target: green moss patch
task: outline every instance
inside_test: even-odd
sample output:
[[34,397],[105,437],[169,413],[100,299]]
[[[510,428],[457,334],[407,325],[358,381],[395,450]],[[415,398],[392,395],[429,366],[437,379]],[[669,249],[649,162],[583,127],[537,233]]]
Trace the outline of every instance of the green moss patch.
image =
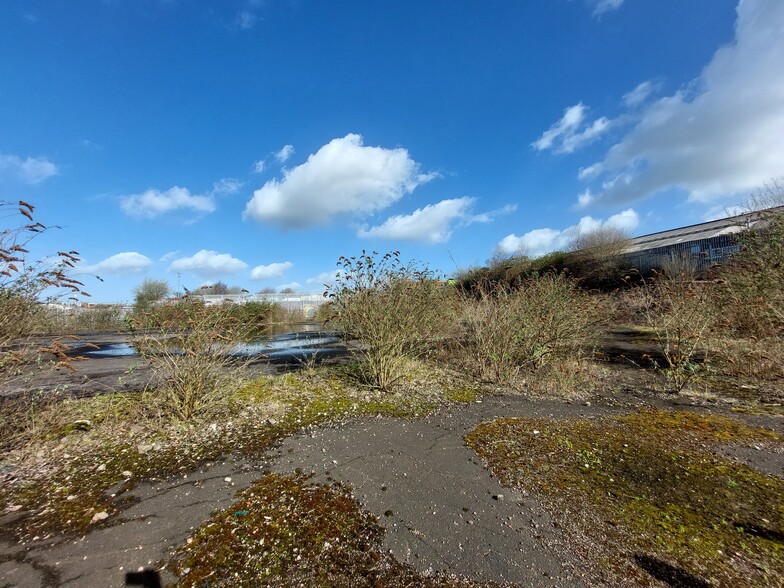
[[238,501],[228,509],[216,514],[196,531],[186,543],[175,551],[166,566],[180,577],[177,586],[230,586],[234,587],[277,586],[401,586],[476,586],[467,581],[445,576],[423,576],[382,551],[383,531],[373,516],[363,511],[345,487],[335,484],[331,486],[312,484],[304,477],[269,474],[240,493]]
[[610,573],[645,586],[649,579],[663,569],[690,579],[693,586],[705,581],[711,586],[767,586],[784,584],[784,481],[718,456],[715,449],[730,444],[774,444],[780,447],[784,439],[771,431],[753,428],[733,419],[685,412],[645,410],[625,416],[593,420],[557,421],[546,419],[502,419],[480,425],[467,436],[467,442],[483,457],[502,482],[544,495],[566,528],[601,551],[598,564]]
[[[44,457],[34,458],[33,475],[24,475],[0,488],[0,511],[11,510],[19,514],[4,527],[21,540],[41,539],[64,534],[83,533],[98,525],[112,524],[128,502],[122,496],[141,481],[162,479],[169,475],[187,472],[228,455],[257,459],[282,438],[312,426],[371,415],[412,417],[426,414],[445,401],[445,397],[430,393],[380,393],[349,387],[339,372],[317,369],[313,375],[295,373],[259,379],[240,388],[233,396],[223,416],[189,423],[157,420],[146,415],[143,404],[145,396],[140,394],[116,395],[72,401],[58,408],[67,412],[66,419],[53,419],[52,426],[42,432],[39,453]],[[62,425],[89,420],[91,427]],[[57,411],[58,404],[46,410]]]

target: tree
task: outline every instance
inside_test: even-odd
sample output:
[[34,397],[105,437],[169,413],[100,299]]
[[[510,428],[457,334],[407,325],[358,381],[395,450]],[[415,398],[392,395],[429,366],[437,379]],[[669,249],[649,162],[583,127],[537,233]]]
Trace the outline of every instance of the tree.
[[134,312],[145,312],[150,310],[154,303],[164,298],[169,293],[170,289],[168,284],[165,280],[145,279],[142,283],[134,289]]

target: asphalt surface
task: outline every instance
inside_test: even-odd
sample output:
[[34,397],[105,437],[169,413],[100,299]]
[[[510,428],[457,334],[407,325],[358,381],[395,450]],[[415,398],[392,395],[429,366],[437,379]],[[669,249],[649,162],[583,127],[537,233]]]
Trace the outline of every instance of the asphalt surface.
[[[33,542],[22,546],[0,539],[0,587],[57,587],[111,588],[124,586],[126,573],[155,567],[173,547],[181,544],[214,510],[226,508],[235,500],[235,493],[262,475],[262,471],[269,468],[282,473],[313,472],[315,482],[336,480],[350,485],[364,508],[376,514],[386,529],[385,548],[420,570],[444,570],[474,579],[521,583],[525,586],[582,586],[580,565],[563,547],[559,530],[533,498],[515,494],[501,487],[473,451],[464,446],[463,435],[477,423],[500,416],[571,416],[603,414],[604,409],[556,402],[530,401],[514,397],[500,397],[449,409],[430,417],[414,421],[388,418],[360,420],[340,426],[319,428],[290,438],[268,455],[267,463],[223,462],[159,483],[142,483],[130,493],[137,502],[86,536],[59,542]],[[164,582],[174,579],[163,575]]]
[[462,407],[453,407],[425,419],[409,421],[385,418],[357,422],[338,428],[319,429],[310,434],[286,439],[278,451],[273,469],[282,473],[301,471],[314,474],[315,482],[335,480],[351,485],[364,508],[376,514],[386,529],[385,546],[399,559],[422,571],[445,571],[478,580],[520,584],[527,587],[583,586],[581,565],[565,548],[560,531],[534,498],[505,489],[483,465],[480,458],[464,444],[463,436],[480,422],[506,416],[598,416],[608,409],[556,402],[528,401],[518,397],[496,397]]
[[[423,419],[370,418],[333,426],[320,427],[288,438],[256,465],[240,461],[225,461],[158,483],[142,483],[131,492],[136,502],[115,519],[110,517],[86,536],[58,542],[33,542],[22,546],[0,538],[0,588],[86,587],[108,588],[125,586],[126,573],[153,568],[216,510],[228,508],[238,492],[270,469],[282,473],[311,473],[315,482],[339,481],[350,486],[363,507],[377,516],[385,529],[385,548],[420,571],[444,571],[474,579],[531,587],[590,587],[590,570],[570,551],[560,529],[534,498],[503,488],[473,451],[465,446],[463,436],[479,423],[501,417],[595,418],[623,410],[603,405],[527,399],[515,396],[499,396],[466,405],[454,405]],[[763,471],[782,476],[781,455],[752,449],[727,452]],[[782,428],[782,420],[749,416],[750,421]],[[163,574],[163,582],[175,580]]]

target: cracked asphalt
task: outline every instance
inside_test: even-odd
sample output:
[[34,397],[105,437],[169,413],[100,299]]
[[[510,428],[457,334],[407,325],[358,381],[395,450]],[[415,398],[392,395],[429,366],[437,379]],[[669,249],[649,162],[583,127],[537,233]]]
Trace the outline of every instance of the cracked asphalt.
[[[154,567],[172,548],[182,543],[215,510],[226,508],[234,501],[236,491],[250,485],[267,467],[281,473],[312,473],[316,482],[340,481],[351,486],[364,508],[375,514],[386,529],[385,545],[396,557],[422,571],[442,570],[471,578],[536,587],[583,587],[581,564],[565,548],[560,531],[534,498],[505,490],[463,441],[463,437],[475,424],[494,418],[508,416],[548,416],[559,417],[600,416],[612,409],[553,401],[531,401],[518,397],[490,397],[479,403],[450,407],[430,417],[414,421],[388,418],[367,419],[340,425],[323,427],[289,438],[267,455],[267,463],[255,464],[228,460],[160,483],[143,483],[129,493],[136,503],[86,536],[59,542],[41,542],[19,545],[0,539],[0,587],[124,587],[126,573]],[[176,578],[163,576],[164,583]]]

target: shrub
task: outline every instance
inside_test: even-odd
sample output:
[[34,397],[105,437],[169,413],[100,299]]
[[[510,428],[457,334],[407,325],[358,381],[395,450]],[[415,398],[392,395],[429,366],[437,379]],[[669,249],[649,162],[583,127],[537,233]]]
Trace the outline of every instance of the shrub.
[[727,326],[737,334],[760,336],[779,336],[784,330],[784,252],[784,213],[780,209],[759,212],[759,220],[751,230],[744,231],[740,236],[741,251],[718,273],[723,283],[720,301],[724,313],[729,311]]
[[437,342],[442,339],[450,320],[449,308],[452,290],[436,279],[433,272],[412,262],[403,265],[397,251],[379,257],[377,253],[368,254],[363,251],[359,257],[340,257],[336,284],[328,289],[333,314],[330,321],[337,325],[348,337],[356,340],[362,345],[365,358],[359,369],[363,383],[386,391],[403,376],[407,359],[423,356],[433,350]]
[[207,307],[200,303],[183,302],[168,309],[169,313],[156,317],[158,329],[137,335],[133,343],[142,357],[149,365],[152,372],[152,381],[148,388],[150,408],[165,417],[171,417],[185,421],[217,413],[224,409],[227,399],[238,383],[238,370],[242,364],[230,352],[247,337],[248,327],[232,316],[231,307]]
[[644,302],[647,324],[652,330],[658,347],[664,360],[661,373],[665,376],[670,391],[680,393],[692,379],[705,368],[708,362],[708,354],[706,343],[716,322],[711,302],[710,283],[704,283],[686,279],[669,279],[661,273],[657,278],[646,281],[639,291]]
[[463,298],[462,333],[459,339],[459,356],[484,379],[495,382],[511,382],[519,372],[532,372],[554,359],[575,356],[590,338],[596,314],[586,294],[578,290],[574,281],[562,275],[548,273],[540,277],[527,280],[514,289],[501,288],[482,292],[480,297],[467,297]]

